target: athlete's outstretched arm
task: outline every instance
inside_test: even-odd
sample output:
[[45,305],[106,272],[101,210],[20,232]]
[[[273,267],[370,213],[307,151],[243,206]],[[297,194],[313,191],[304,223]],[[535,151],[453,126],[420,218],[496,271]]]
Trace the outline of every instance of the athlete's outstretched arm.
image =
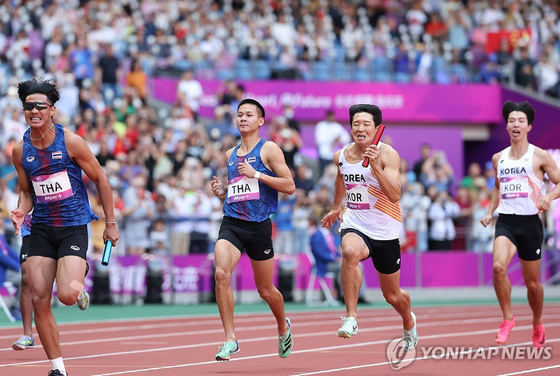
[[104,241],[111,240],[114,246],[119,238],[119,233],[116,226],[115,221],[112,190],[106,175],[99,163],[89,148],[85,140],[73,132],[65,130],[66,147],[70,156],[82,169],[85,173],[95,184],[97,188],[98,194],[105,216],[106,225],[103,237]]
[[26,216],[33,208],[33,198],[31,189],[32,189],[28,176],[22,166],[23,145],[23,141],[21,141],[15,145],[12,151],[12,160],[17,173],[20,192],[18,200],[18,207],[11,211],[11,219],[16,231],[16,235],[19,235],[19,230]]
[[537,206],[540,211],[547,211],[550,207],[550,202],[560,197],[560,170],[551,155],[545,150],[538,148],[537,151],[540,157],[543,161],[543,171],[547,174],[550,181],[555,184],[555,187],[548,193],[541,198]]

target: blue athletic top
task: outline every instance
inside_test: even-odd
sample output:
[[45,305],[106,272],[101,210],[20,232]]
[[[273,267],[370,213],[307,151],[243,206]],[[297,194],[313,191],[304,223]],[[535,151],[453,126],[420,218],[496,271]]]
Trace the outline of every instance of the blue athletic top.
[[225,202],[223,208],[223,213],[225,216],[253,222],[261,222],[267,219],[277,210],[278,202],[278,191],[255,179],[243,176],[238,173],[238,164],[246,160],[257,171],[270,176],[276,177],[276,175],[265,166],[260,156],[262,147],[266,141],[261,139],[253,149],[246,156],[238,156],[237,153],[241,145],[236,146],[229,157],[228,164],[228,189]]
[[31,224],[42,224],[57,227],[66,227],[84,225],[99,218],[93,213],[90,207],[86,188],[82,178],[82,168],[72,160],[68,154],[65,143],[64,129],[62,125],[55,124],[56,135],[52,144],[44,149],[38,149],[34,147],[30,139],[30,128],[25,132],[23,138],[23,146],[22,165],[28,176],[32,188],[34,209]]
[[20,229],[22,238],[26,236],[30,235],[31,231],[31,221],[32,215],[30,214],[28,214],[25,218],[23,223]]

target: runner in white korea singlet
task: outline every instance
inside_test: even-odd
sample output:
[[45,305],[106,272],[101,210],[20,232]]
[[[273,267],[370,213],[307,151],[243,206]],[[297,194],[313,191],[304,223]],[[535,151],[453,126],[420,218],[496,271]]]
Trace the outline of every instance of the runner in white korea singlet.
[[497,177],[500,183],[500,201],[497,211],[502,214],[531,215],[537,214],[539,211],[537,207],[539,200],[546,192],[544,182],[536,177],[533,170],[533,158],[535,146],[530,143],[527,152],[518,160],[509,159],[509,155],[511,147],[506,148],[502,153],[497,166]]
[[[372,174],[370,169],[362,167],[362,161],[353,164],[348,162],[345,157],[345,151],[350,144],[341,151],[339,159],[339,168],[343,178],[346,188],[346,206],[342,215],[341,229],[351,228],[356,229],[375,240],[392,240],[398,238],[402,228],[402,216],[400,206],[398,202],[392,203],[381,189],[378,181]],[[381,142],[379,148],[381,148],[385,145]]]

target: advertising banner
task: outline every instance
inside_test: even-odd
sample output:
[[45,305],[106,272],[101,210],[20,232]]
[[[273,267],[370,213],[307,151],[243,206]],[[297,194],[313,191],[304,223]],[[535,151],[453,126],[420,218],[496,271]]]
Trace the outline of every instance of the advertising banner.
[[[339,82],[251,81],[238,81],[244,88],[246,97],[256,98],[264,107],[268,116],[281,115],[284,104],[292,104],[296,118],[302,122],[323,120],[327,109],[335,110],[336,118],[340,121],[348,118],[348,109],[351,105],[359,103],[368,103],[377,105],[382,109],[384,122],[395,123],[447,123],[470,124],[492,124],[501,122],[501,98],[499,85],[483,85],[479,84],[455,85],[406,84]],[[217,80],[199,80],[202,85],[204,93],[200,103],[200,116],[213,118],[213,110],[218,104],[217,94],[224,91],[224,82]],[[176,104],[177,78],[153,78],[152,83],[154,98],[170,104]]]

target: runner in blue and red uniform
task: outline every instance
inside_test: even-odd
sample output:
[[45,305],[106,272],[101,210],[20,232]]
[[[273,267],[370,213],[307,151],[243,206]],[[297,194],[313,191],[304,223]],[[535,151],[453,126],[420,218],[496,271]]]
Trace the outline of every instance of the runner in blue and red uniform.
[[82,170],[96,184],[106,220],[106,225],[103,237],[105,241],[110,240],[115,244],[120,236],[115,221],[111,188],[104,172],[83,138],[72,132],[64,129],[62,125],[53,123],[52,119],[56,111],[55,103],[61,98],[58,89],[52,82],[32,79],[18,84],[18,94],[23,106],[26,121],[30,127],[12,151],[13,162],[17,171],[20,190],[18,208],[12,210],[12,221],[18,234],[27,214],[33,210],[28,248],[27,266],[36,326],[43,347],[51,363],[52,369],[48,376],[67,375],[62,356],[57,326],[50,305],[54,281],[56,277],[58,299],[65,305],[78,304],[85,309],[90,300],[84,292],[84,280],[88,239],[87,224],[97,218],[90,208],[86,188],[82,179]]
[[225,199],[223,210],[224,215],[215,249],[215,262],[216,298],[226,336],[226,340],[214,358],[219,361],[229,360],[231,356],[239,352],[239,346],[235,335],[233,314],[235,303],[230,281],[233,270],[239,261],[244,248],[251,261],[255,281],[259,294],[269,305],[278,325],[278,354],[283,359],[290,354],[293,344],[289,319],[285,317],[284,301],[282,295],[273,284],[274,254],[272,243],[272,228],[270,215],[276,211],[278,202],[278,192],[294,194],[295,186],[291,172],[286,163],[282,151],[275,143],[260,139],[258,133],[260,128],[264,123],[265,111],[260,103],[252,99],[244,99],[238,104],[236,123],[241,135],[241,144],[225,152],[228,162],[228,185],[224,186],[214,175],[211,185],[214,195]]

